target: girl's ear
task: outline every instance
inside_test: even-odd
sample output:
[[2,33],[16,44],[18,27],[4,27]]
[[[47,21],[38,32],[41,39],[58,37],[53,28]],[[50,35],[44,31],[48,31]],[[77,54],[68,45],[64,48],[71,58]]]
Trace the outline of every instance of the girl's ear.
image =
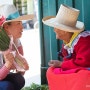
[[3,26],[3,27],[7,33],[9,27],[7,23],[6,22]]

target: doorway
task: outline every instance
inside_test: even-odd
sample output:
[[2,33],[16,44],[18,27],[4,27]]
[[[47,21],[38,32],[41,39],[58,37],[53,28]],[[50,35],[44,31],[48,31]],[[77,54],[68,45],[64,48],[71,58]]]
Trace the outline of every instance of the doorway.
[[27,71],[26,72],[24,76],[25,78],[26,83],[25,81],[25,86],[30,86],[32,83],[41,84],[40,69],[41,62],[40,55],[40,46],[39,31],[38,22],[38,18],[37,14],[38,16],[38,10],[37,12],[38,8],[38,0],[14,0],[14,3],[17,8],[19,11],[21,15],[28,14],[34,14],[34,16],[35,16],[33,20],[23,21],[23,28],[24,26],[23,33],[21,38],[21,42],[23,46],[24,52],[24,56],[28,62],[30,67],[31,68]]

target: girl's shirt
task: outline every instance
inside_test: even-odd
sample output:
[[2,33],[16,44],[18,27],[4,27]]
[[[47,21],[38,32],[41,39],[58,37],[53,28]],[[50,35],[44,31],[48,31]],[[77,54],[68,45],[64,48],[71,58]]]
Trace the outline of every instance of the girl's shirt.
[[[4,64],[3,60],[3,56],[4,55],[0,54],[0,80],[3,80],[7,75],[10,71]],[[20,40],[18,40],[20,39],[16,40],[15,44],[19,52],[19,53],[23,55],[23,50]]]

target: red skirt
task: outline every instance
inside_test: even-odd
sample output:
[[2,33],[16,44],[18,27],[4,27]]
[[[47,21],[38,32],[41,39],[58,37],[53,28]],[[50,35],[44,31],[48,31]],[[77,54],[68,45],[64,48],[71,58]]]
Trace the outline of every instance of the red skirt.
[[60,73],[56,74],[54,70],[54,68],[50,67],[49,67],[47,71],[47,74],[46,74],[48,82],[49,90],[90,90],[90,71],[86,70],[79,70],[79,71],[75,73],[63,74]]

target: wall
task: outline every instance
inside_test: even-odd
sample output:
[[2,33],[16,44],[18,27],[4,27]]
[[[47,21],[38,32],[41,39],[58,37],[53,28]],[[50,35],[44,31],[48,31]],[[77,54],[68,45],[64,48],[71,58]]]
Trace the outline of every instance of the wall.
[[0,0],[0,4],[13,4],[13,0],[7,0],[9,1],[5,0]]

